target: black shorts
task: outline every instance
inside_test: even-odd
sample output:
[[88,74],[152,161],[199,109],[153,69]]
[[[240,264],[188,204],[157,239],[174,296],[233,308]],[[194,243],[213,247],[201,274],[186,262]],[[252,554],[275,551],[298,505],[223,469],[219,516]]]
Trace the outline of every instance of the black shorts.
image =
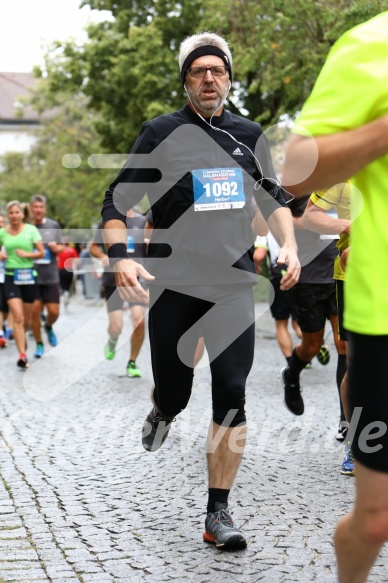
[[0,312],[7,313],[8,311],[8,306],[7,302],[5,298],[4,292],[4,288],[3,284],[0,284]]
[[63,292],[66,291],[70,291],[73,281],[74,276],[73,272],[63,268],[58,270],[60,283],[60,286]]
[[195,289],[182,286],[173,290],[163,290],[152,284],[150,291],[149,332],[152,366],[155,384],[154,399],[157,406],[165,415],[174,417],[186,408],[190,398],[193,381],[193,369],[194,355],[199,337],[203,335],[209,356],[212,382],[212,395],[213,421],[219,425],[236,426],[245,422],[245,390],[246,380],[253,362],[255,332],[253,291],[251,286],[202,286]]
[[59,283],[52,283],[50,284],[38,284],[38,293],[37,298],[44,304],[50,304],[48,303],[59,304],[60,302],[60,290]]
[[24,303],[33,303],[37,296],[38,291],[38,287],[36,283],[32,284],[23,285],[19,285],[14,283],[12,275],[5,275],[5,281],[3,285],[3,290],[6,301],[16,298],[20,298]]
[[324,329],[327,318],[333,315],[337,315],[336,292],[334,281],[333,283],[323,284],[299,283],[286,292],[289,300],[297,317],[297,320],[302,332],[310,333],[314,333]]
[[270,309],[272,316],[275,320],[288,320],[291,316],[293,320],[297,320],[297,317],[292,306],[289,304],[288,294],[280,289],[280,285],[281,277],[275,277],[271,279],[274,290],[274,298],[272,303]]
[[347,331],[345,329],[343,325],[344,311],[344,280],[336,280],[336,297],[337,301],[338,321],[338,333],[339,339],[343,341],[347,341],[348,339]]
[[350,440],[354,429],[353,424],[361,412],[352,443],[352,450],[356,459],[372,470],[388,473],[388,369],[386,363],[386,356],[388,352],[388,335],[380,336],[370,336],[348,332],[349,342],[349,364],[348,371],[349,375],[348,398],[353,421],[348,434]]

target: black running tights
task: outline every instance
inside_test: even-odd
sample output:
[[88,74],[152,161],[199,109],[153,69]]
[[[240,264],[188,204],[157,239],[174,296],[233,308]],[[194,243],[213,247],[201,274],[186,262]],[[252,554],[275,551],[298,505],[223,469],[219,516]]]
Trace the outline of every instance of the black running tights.
[[193,381],[193,358],[199,337],[204,336],[209,357],[212,381],[212,399],[213,421],[220,425],[235,426],[245,422],[245,390],[246,380],[252,366],[254,350],[254,308],[253,295],[251,286],[218,286],[190,289],[190,296],[184,287],[161,291],[154,286],[150,286],[149,334],[150,338],[152,364],[155,384],[154,399],[159,410],[167,416],[174,417],[186,407],[190,399]]

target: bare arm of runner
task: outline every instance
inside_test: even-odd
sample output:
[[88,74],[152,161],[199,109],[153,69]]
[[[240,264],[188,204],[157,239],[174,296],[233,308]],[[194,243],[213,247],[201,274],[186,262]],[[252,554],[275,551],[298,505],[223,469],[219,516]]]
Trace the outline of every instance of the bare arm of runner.
[[284,207],[280,207],[271,214],[268,220],[269,229],[277,241],[280,246],[277,263],[287,265],[287,273],[281,278],[280,287],[281,290],[287,290],[294,286],[298,281],[300,273],[300,264],[297,253],[297,246],[295,236],[292,216],[290,210]]
[[16,255],[22,258],[26,258],[33,259],[33,260],[43,258],[45,254],[43,241],[39,241],[34,243],[35,251],[28,252],[20,249],[16,249],[15,252]]
[[338,184],[345,181],[356,174],[367,165],[388,152],[388,114],[354,129],[342,131],[328,135],[315,136],[315,138],[298,135],[293,135],[287,147],[283,172],[283,183],[289,192],[297,196],[301,196],[317,190],[329,189],[333,184]]
[[324,209],[319,207],[310,200],[309,200],[303,216],[303,222],[306,228],[312,231],[323,234],[334,235],[344,233],[349,234],[351,221],[347,219],[340,219],[329,215]]

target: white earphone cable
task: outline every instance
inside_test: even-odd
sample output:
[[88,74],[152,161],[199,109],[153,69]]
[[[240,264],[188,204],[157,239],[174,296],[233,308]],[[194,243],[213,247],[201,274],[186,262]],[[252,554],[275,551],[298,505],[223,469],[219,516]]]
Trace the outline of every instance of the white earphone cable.
[[[260,179],[255,182],[254,189],[257,190],[260,188],[265,178],[263,174],[262,167],[257,157],[247,145],[243,143],[238,140],[231,134],[225,130],[219,128],[211,123],[214,116],[217,112],[224,104],[226,100],[227,93],[218,107],[212,114],[210,118],[210,123],[197,111],[194,105],[191,100],[188,94],[188,98],[192,107],[197,115],[210,127],[214,130],[219,131],[227,135],[237,144],[242,146],[248,150],[253,157],[258,167],[258,169],[261,175]],[[266,178],[266,180],[271,181],[279,187],[281,187],[279,183],[276,179],[272,178]],[[185,86],[186,92],[187,90]]]

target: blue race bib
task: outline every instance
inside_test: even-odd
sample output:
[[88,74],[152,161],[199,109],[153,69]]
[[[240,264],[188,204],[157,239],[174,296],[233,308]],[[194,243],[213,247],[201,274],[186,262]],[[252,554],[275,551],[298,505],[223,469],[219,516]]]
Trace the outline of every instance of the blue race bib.
[[17,268],[19,269],[14,269],[13,278],[14,283],[18,285],[30,285],[35,283],[35,279],[34,275],[33,270],[32,268]]
[[135,251],[135,240],[134,236],[130,235],[127,238],[127,253],[134,253]]
[[49,248],[47,247],[45,247],[44,252],[45,250],[45,254],[44,257],[39,259],[34,262],[36,264],[50,264],[51,262],[51,253]]

